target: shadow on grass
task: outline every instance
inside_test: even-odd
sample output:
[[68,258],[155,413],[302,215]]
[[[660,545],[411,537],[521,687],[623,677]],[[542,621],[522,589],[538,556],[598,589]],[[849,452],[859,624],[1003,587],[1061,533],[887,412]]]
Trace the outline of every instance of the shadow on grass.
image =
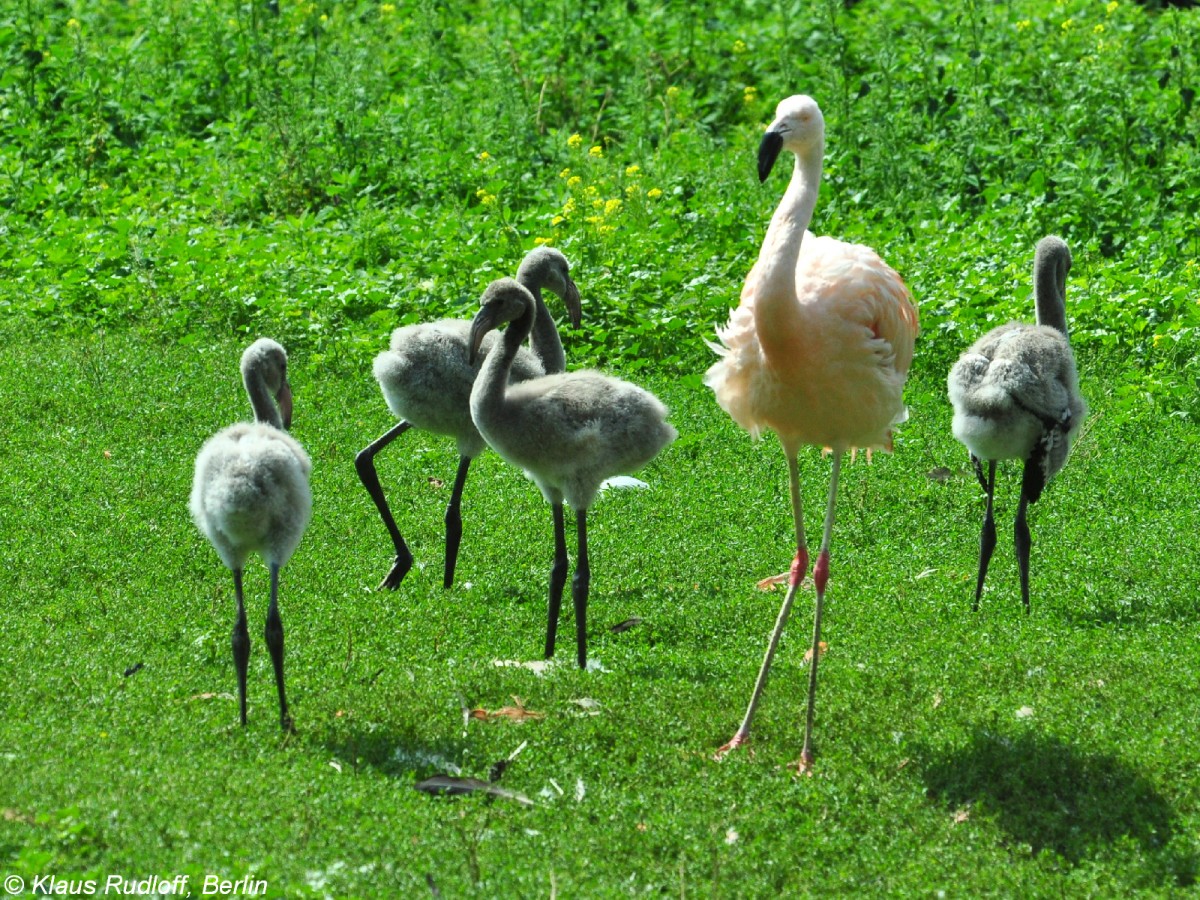
[[970,806],[976,814],[992,820],[1014,841],[1028,845],[1035,854],[1050,850],[1072,865],[1112,855],[1121,843],[1132,840],[1150,870],[1142,873],[1154,881],[1189,886],[1195,883],[1200,865],[1196,849],[1185,835],[1177,834],[1176,814],[1150,781],[1116,756],[1087,752],[1054,738],[1031,733],[1011,736],[980,730],[965,747],[931,752],[923,767],[929,797],[955,810]]
[[337,758],[357,768],[368,767],[389,778],[419,780],[438,774],[454,773],[464,754],[464,744],[452,740],[433,743],[421,740],[416,733],[407,731],[376,730],[353,726],[339,734],[324,736],[320,742]]
[[1087,594],[1083,601],[1064,609],[1055,610],[1055,615],[1073,627],[1102,629],[1121,628],[1141,628],[1148,624],[1169,625],[1195,625],[1200,617],[1191,595],[1186,592],[1173,592],[1151,600],[1145,596],[1125,594],[1107,596],[1101,599]]

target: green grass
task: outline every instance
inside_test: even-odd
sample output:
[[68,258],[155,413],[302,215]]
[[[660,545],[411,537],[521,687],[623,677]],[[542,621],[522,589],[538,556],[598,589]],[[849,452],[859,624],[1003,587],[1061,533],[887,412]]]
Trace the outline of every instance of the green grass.
[[[1083,371],[1094,412],[1069,466],[1033,511],[1033,615],[1023,615],[1007,533],[1019,480],[1010,466],[998,490],[1003,539],[979,614],[970,613],[981,495],[950,432],[939,377],[917,375],[909,391],[912,416],[892,454],[847,467],[839,511],[818,716],[816,777],[797,780],[785,767],[800,751],[810,593],[801,595],[755,727],[754,754],[715,764],[709,755],[736,727],[781,595],[754,590],[753,580],[787,565],[790,529],[782,455],[773,439],[752,444],[699,389],[651,377],[683,436],[643,473],[651,489],[606,496],[593,511],[593,655],[607,671],[581,674],[570,665],[572,621],[565,619],[559,667],[543,678],[493,661],[538,659],[544,627],[550,515],[534,488],[488,453],[469,481],[458,586],[441,589],[441,516],[455,457],[450,444],[412,432],[379,457],[380,472],[419,563],[396,594],[371,590],[389,564],[387,539],[351,465],[354,452],[390,423],[370,377],[292,354],[297,434],[314,457],[315,520],[282,580],[289,683],[299,733],[282,739],[262,629],[267,575],[258,565],[247,576],[253,623],[249,727],[238,727],[228,637],[232,622],[232,581],[185,514],[193,455],[208,431],[243,414],[234,342],[186,349],[115,333],[81,339],[6,342],[0,366],[24,378],[4,381],[2,403],[22,426],[6,444],[0,482],[6,517],[0,652],[9,674],[0,691],[6,717],[0,747],[0,846],[6,872],[102,877],[112,872],[263,877],[277,895],[425,893],[427,876],[446,895],[625,895],[651,890],[731,896],[810,892],[1161,895],[1195,880],[1200,809],[1192,737],[1198,652],[1193,598],[1197,507],[1187,501],[1195,435],[1179,420],[1113,414],[1103,372]],[[535,799],[532,809],[501,800],[430,798],[412,785],[453,765],[478,778],[526,742],[500,784]],[[463,707],[496,709],[516,697],[546,718],[521,724],[464,720]],[[806,503],[820,509],[829,467],[814,450],[802,459]],[[609,627],[633,616],[642,624],[617,635]],[[955,472],[945,483],[927,477],[939,465]],[[580,698],[597,701],[599,714],[583,715]]]
[[[77,4],[23,0],[0,11],[0,406],[7,414],[0,454],[0,876],[80,878],[175,876],[267,879],[271,896],[1158,896],[1191,893],[1200,865],[1196,504],[1200,112],[1195,107],[1197,14],[1073,0],[950,5],[940,12],[889,0],[839,4],[472,4],[333,2],[225,5],[154,0]],[[792,557],[786,469],[776,440],[753,443],[717,407],[699,377],[712,358],[703,343],[735,301],[783,182],[754,183],[754,147],[777,99],[800,90],[819,98],[828,121],[827,173],[813,230],[871,243],[906,277],[923,319],[897,451],[844,469],[826,623],[814,778],[798,778],[812,592],[801,593],[755,724],[754,754],[710,760],[738,724],[782,595],[753,588]],[[571,368],[599,363],[658,392],[681,436],[643,475],[651,489],[605,495],[591,515],[593,673],[571,667],[572,616],[560,627],[560,665],[545,676],[494,662],[539,658],[551,546],[549,510],[529,482],[488,453],[471,469],[457,586],[441,589],[443,514],[456,461],[451,443],[411,431],[376,458],[381,478],[418,563],[397,593],[373,590],[390,565],[389,540],[352,467],[354,453],[393,424],[369,372],[392,327],[442,315],[469,316],[483,287],[541,239],[565,251],[584,297],[584,328],[564,333]],[[1045,233],[1062,233],[1076,255],[1067,299],[1090,415],[1068,465],[1033,509],[1033,612],[1022,613],[1010,535],[1020,475],[1002,467],[996,507],[1001,538],[980,612],[970,612],[983,497],[949,428],[944,375],[960,350],[990,326],[1029,312],[1032,246]],[[231,651],[232,579],[186,515],[194,455],[208,434],[249,414],[235,368],[243,346],[264,333],[290,348],[296,435],[313,457],[314,520],[281,585],[295,736],[282,737],[264,639],[266,569],[250,568],[250,725],[238,727]],[[444,771],[480,778],[521,747],[498,783],[535,801],[428,796],[413,785]],[[812,449],[800,461],[811,530],[822,509],[830,464]],[[545,718],[521,723],[464,718],[464,710],[512,705],[514,697]]]

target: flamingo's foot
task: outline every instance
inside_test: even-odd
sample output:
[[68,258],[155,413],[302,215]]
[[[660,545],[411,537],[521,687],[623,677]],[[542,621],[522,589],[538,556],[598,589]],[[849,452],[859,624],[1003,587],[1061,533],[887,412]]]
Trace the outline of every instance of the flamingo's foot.
[[[715,752],[713,757],[714,761],[722,761],[727,754],[736,749],[749,743],[749,732],[739,730],[730,741],[723,745]],[[753,754],[753,750],[748,748],[747,752],[752,758]]]
[[791,575],[789,571],[778,575],[768,577],[761,580],[756,583],[757,590],[767,591],[781,585],[786,585],[790,582]]
[[762,579],[756,583],[756,588],[762,591],[770,591],[781,586],[789,586],[793,577],[793,572],[780,573],[780,574]]
[[800,757],[796,762],[789,764],[788,768],[794,770],[797,776],[801,776],[812,777],[814,757],[811,750],[805,748]]
[[410,552],[406,549],[403,553],[397,554],[393,566],[377,588],[377,590],[396,590],[412,567],[414,560]]

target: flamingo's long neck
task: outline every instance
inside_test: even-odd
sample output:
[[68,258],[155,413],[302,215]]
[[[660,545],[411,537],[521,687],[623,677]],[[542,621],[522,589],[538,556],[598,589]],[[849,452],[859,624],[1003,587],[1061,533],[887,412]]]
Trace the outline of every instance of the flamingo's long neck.
[[557,374],[565,371],[565,352],[554,321],[543,300],[540,282],[524,273],[518,273],[517,281],[531,293],[535,301],[531,347],[534,354],[539,360],[546,374]]
[[796,267],[805,232],[811,221],[818,197],[822,166],[823,148],[820,141],[804,152],[796,155],[793,173],[787,189],[769,224],[755,269],[758,320],[772,330],[777,330],[783,319],[794,317],[797,311],[795,292]]
[[1066,263],[1060,256],[1053,254],[1038,257],[1034,277],[1034,286],[1037,324],[1053,327],[1065,336],[1068,335],[1065,306]]
[[534,325],[535,305],[527,305],[522,314],[512,320],[499,339],[498,346],[493,346],[484,359],[471,393],[471,406],[473,417],[486,419],[489,413],[501,409],[505,399],[505,394],[512,365],[522,345],[530,335]]
[[256,421],[262,423],[271,425],[279,429],[283,429],[283,422],[275,402],[260,372],[251,370],[244,373],[243,380]]

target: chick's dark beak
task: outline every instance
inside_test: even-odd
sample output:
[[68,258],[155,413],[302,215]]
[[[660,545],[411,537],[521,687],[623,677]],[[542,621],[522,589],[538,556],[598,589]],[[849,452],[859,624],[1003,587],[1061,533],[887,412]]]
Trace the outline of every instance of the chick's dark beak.
[[562,298],[567,311],[568,317],[572,327],[577,328],[581,327],[581,300],[579,291],[573,280],[568,277],[566,280],[566,289],[563,298]]
[[283,383],[277,396],[277,401],[279,408],[284,430],[290,430],[293,412],[293,397],[289,382],[285,380]]
[[486,334],[497,326],[496,306],[484,305],[473,319],[469,336],[468,349],[468,363],[474,367],[480,359],[479,349]]
[[783,135],[777,131],[767,131],[761,141],[758,153],[758,175],[761,183],[767,179],[783,147]]

